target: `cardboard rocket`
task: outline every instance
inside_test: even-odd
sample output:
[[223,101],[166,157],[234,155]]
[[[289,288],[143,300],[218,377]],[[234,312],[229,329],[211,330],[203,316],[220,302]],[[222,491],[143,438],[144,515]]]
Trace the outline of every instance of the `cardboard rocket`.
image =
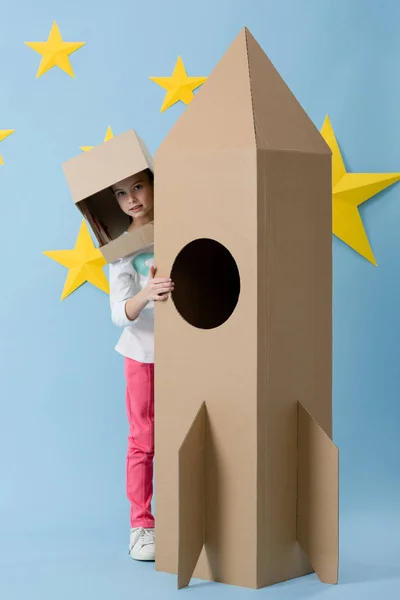
[[126,231],[130,223],[129,217],[122,212],[109,188],[114,184],[149,168],[154,173],[153,160],[149,151],[144,142],[133,129],[131,129],[93,148],[88,152],[83,152],[62,164],[63,168],[74,202],[89,224],[99,244],[99,249],[108,263],[130,254],[152,243],[154,236],[153,223],[149,223],[127,234]]
[[155,154],[155,263],[160,274],[170,274],[176,286],[170,301],[155,306],[156,569],[178,575],[178,588],[186,586],[193,577],[257,589],[316,571],[322,582],[337,583],[338,566],[338,450],[332,441],[332,190],[330,149],[252,35],[245,28],[238,36]]

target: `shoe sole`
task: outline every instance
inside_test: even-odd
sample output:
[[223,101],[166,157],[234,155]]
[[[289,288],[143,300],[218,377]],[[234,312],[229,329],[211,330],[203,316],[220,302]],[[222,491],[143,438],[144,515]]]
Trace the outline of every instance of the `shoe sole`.
[[140,555],[136,555],[132,553],[129,554],[129,555],[131,559],[138,561],[150,562],[154,562],[155,561],[155,557],[153,556],[148,557]]

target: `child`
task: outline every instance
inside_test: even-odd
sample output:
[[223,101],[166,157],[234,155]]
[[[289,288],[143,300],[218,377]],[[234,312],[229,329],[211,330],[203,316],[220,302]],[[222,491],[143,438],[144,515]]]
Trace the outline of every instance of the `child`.
[[[154,422],[154,301],[166,301],[173,288],[173,282],[168,278],[155,278],[155,268],[153,263],[154,244],[145,249],[118,260],[110,265],[110,301],[113,324],[125,328],[115,349],[125,357],[126,397],[126,407],[130,430],[129,435],[126,469],[126,483],[127,495],[130,502],[130,521],[131,525],[129,551],[131,558],[138,560],[155,560],[154,518],[151,512],[151,503],[153,492]],[[153,221],[153,172],[148,169],[112,185],[112,190],[121,210],[132,219],[128,231]]]

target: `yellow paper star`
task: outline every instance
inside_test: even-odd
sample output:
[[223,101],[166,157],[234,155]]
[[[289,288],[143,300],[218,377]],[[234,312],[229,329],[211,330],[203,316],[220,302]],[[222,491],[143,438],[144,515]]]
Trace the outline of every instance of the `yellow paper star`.
[[[109,126],[106,132],[105,139],[104,137],[104,142],[106,142],[113,138],[114,136],[110,126]],[[81,150],[85,152],[89,151],[95,146],[87,146],[83,147],[80,147]]]
[[[0,142],[2,141],[14,132],[14,130],[0,130]],[[0,165],[4,165],[3,159],[1,155],[0,156]]]
[[160,110],[161,113],[180,100],[187,105],[192,101],[194,97],[193,90],[200,86],[206,81],[207,77],[188,77],[181,57],[179,55],[173,73],[171,77],[150,77],[150,79],[167,91],[163,104]]
[[56,66],[74,78],[75,76],[68,56],[83,46],[85,42],[63,42],[56,20],[54,21],[47,42],[25,42],[25,44],[43,56],[37,73],[36,79],[52,68]]
[[45,255],[51,258],[69,270],[62,294],[61,300],[64,299],[84,283],[88,282],[97,287],[104,292],[109,293],[109,284],[102,267],[107,264],[99,249],[95,248],[87,226],[85,220],[83,219],[74,249],[70,250],[48,251],[44,252]]
[[332,152],[333,213],[333,234],[377,267],[377,264],[368,240],[359,212],[358,207],[369,199],[394,183],[400,180],[400,173],[377,174],[373,173],[347,173],[341,154],[329,117],[326,116],[321,133]]

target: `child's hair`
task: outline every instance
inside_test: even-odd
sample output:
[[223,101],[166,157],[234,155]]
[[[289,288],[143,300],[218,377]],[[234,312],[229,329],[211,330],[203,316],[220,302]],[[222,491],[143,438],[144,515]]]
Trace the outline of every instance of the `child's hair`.
[[[146,169],[142,172],[147,175],[148,178],[150,183],[153,184],[154,184],[154,175],[153,171],[149,168]],[[112,186],[110,186],[110,190],[113,194]]]
[[144,172],[146,173],[151,184],[152,183],[153,185],[154,181],[154,175],[153,171],[149,168],[147,168]]

